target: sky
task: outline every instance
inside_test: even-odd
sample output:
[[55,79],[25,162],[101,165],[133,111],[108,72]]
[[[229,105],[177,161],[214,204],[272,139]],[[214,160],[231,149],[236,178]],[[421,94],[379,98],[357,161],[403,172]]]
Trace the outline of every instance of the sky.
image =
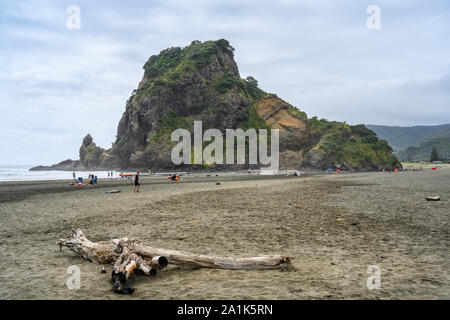
[[[450,5],[449,1],[337,0],[274,1],[218,0],[105,1],[59,0],[12,1],[0,0],[0,164],[50,165],[69,158],[78,160],[78,151],[84,136],[90,132],[98,146],[109,148],[114,141],[118,123],[125,108],[125,103],[144,75],[142,67],[150,56],[170,46],[184,47],[194,40],[205,41],[226,38],[235,49],[235,57],[242,77],[254,76],[263,90],[277,95],[312,116],[355,124],[361,123],[406,126],[450,123]],[[379,7],[379,29],[368,28],[367,20],[372,21],[373,11],[366,12],[370,5]],[[74,28],[74,11],[68,10],[73,4],[79,8],[79,28]]]

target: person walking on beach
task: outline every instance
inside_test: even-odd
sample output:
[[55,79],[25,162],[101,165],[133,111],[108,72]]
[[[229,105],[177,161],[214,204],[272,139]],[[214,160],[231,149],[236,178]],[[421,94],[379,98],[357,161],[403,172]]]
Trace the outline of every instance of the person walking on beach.
[[74,180],[76,181],[76,174],[74,170],[72,173],[72,175]]
[[134,180],[134,186],[133,193],[136,192],[140,192],[140,185],[139,178],[140,170],[137,170]]

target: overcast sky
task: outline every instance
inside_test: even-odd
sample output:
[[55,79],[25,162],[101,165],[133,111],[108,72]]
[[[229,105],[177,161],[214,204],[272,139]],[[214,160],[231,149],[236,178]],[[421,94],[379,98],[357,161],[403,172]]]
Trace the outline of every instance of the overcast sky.
[[[363,123],[407,126],[450,123],[450,1],[403,1],[398,0],[318,1],[251,1],[239,0],[83,1],[79,0],[61,1],[0,1],[0,164],[52,164],[68,158],[78,159],[78,149],[84,136],[90,132],[98,145],[108,148],[115,139],[118,122],[125,108],[126,101],[137,86],[143,74],[142,66],[150,56],[170,46],[186,46],[193,40],[205,41],[226,38],[236,50],[235,55],[242,78],[250,75],[256,78],[263,90],[274,93],[312,116],[354,124]],[[370,15],[366,11],[369,5],[377,5],[381,11],[381,29],[368,29],[366,23]],[[81,28],[69,30],[67,26],[69,5],[77,5],[81,11]]]

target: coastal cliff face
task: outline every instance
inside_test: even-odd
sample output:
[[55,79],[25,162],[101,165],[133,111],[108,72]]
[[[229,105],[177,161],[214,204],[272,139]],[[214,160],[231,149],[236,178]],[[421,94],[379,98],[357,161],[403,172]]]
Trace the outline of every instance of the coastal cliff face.
[[307,118],[305,114],[276,96],[269,96],[258,101],[256,106],[258,115],[262,118],[267,125],[274,129],[278,129],[280,134],[280,166],[283,168],[298,168],[303,163],[303,149],[309,138],[309,135],[307,127]]
[[116,169],[139,168],[168,169],[186,168],[203,169],[202,165],[190,166],[174,166],[171,161],[171,149],[175,143],[170,141],[172,131],[178,128],[184,128],[192,132],[194,121],[202,121],[203,131],[213,127],[220,130],[240,128],[269,129],[280,129],[280,168],[299,168],[303,167],[320,168],[334,167],[349,168],[354,167],[375,169],[396,167],[400,165],[386,142],[378,140],[375,134],[363,126],[352,126],[342,123],[307,118],[306,114],[273,94],[267,93],[260,89],[256,80],[251,77],[241,78],[234,57],[234,49],[225,39],[206,42],[194,41],[185,48],[174,47],[166,49],[150,57],[144,66],[144,75],[138,86],[126,103],[126,107],[118,126],[117,137],[111,149],[105,150],[95,145],[91,136],[86,136],[80,149],[80,161],[73,164],[79,168],[94,169]]

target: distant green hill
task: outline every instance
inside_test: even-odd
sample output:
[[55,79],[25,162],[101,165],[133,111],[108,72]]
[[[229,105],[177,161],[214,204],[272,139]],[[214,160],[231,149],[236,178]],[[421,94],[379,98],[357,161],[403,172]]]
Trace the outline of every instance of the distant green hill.
[[[436,146],[440,159],[441,160],[450,159],[450,135],[447,137],[436,137],[424,142],[417,146],[410,147],[403,151],[398,152],[397,155],[400,161],[429,161],[432,148]],[[446,131],[450,134],[450,130]]]
[[434,133],[428,138],[426,139],[428,140],[436,138],[449,138],[450,136],[450,126],[447,128],[445,128]]
[[395,151],[399,151],[404,150],[412,146],[417,146],[424,142],[434,138],[450,137],[450,124],[443,124],[445,125],[427,126],[421,126],[403,127],[395,126],[373,125],[366,125],[367,128],[375,132],[380,139],[387,140],[394,150]]

